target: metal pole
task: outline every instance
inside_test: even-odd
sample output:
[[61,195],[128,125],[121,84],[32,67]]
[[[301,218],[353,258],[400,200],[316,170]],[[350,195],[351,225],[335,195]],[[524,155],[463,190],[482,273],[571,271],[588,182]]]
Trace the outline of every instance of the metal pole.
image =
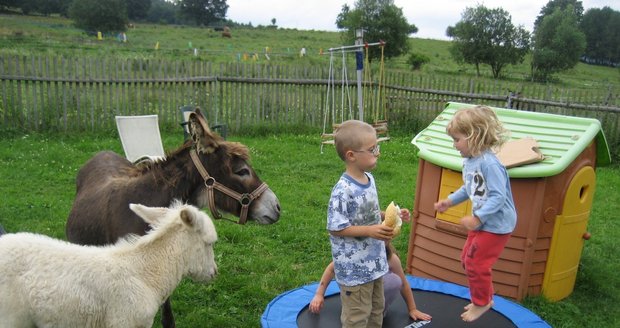
[[363,53],[362,49],[363,41],[363,29],[356,29],[356,40],[355,45],[358,47],[356,52],[357,80],[358,102],[358,108],[359,114],[358,119],[363,122],[364,119],[363,114],[364,110],[363,97],[362,83],[363,61]]
[[331,52],[342,50],[351,49],[360,49],[365,47],[366,46],[372,46],[381,45],[385,43],[383,42],[377,42],[365,44],[362,43],[358,45],[356,41],[356,44],[354,45],[344,46],[332,48],[330,48],[326,51]]

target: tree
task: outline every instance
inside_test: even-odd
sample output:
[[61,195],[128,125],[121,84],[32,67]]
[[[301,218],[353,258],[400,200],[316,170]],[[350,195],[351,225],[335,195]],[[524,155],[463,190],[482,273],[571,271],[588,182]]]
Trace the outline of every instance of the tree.
[[128,21],[126,5],[124,0],[75,0],[71,5],[69,9],[69,17],[74,20],[76,26],[90,32],[95,32],[99,31],[105,33],[125,31],[127,26]]
[[597,8],[593,8],[587,11],[584,15],[581,24],[581,28],[585,35],[587,44],[584,58],[586,62],[607,65],[620,64],[620,12],[612,10],[609,6],[601,9]]
[[23,0],[19,1],[9,0],[0,0],[0,8],[2,5],[2,3],[13,3],[14,6],[20,8],[23,14],[37,13],[48,16],[48,15],[56,13],[67,16],[68,8],[72,0]]
[[138,20],[146,18],[149,10],[151,6],[151,0],[126,0],[128,18],[132,20]]
[[21,1],[15,0],[0,0],[0,9],[5,9],[11,7],[19,7]]
[[177,0],[177,5],[179,6],[181,13],[189,19],[195,22],[196,25],[208,25],[225,19],[227,10],[229,6],[227,5],[226,0]]
[[[402,54],[407,53],[409,49],[408,40],[409,35],[418,32],[417,27],[408,23],[403,13],[401,8],[396,7],[393,0],[356,0],[354,9],[350,9],[349,5],[343,5],[341,12],[338,16],[336,22],[337,27],[344,30],[342,36],[344,42],[352,44],[356,41],[355,29],[364,29],[364,40],[370,42],[385,41],[384,56],[387,58],[396,57]],[[380,57],[382,51],[374,46],[369,49],[369,60]]]
[[498,78],[503,68],[509,64],[517,64],[522,62],[529,51],[530,43],[529,44],[530,34],[521,26],[516,27],[512,24],[510,14],[501,8],[489,9],[480,4],[474,8],[466,8],[460,21],[454,26],[448,26],[446,33],[455,40],[449,50],[456,61],[476,65],[477,74],[480,75],[480,64],[487,64],[491,66],[493,77]]
[[162,23],[171,24],[178,23],[178,8],[175,3],[170,2],[165,0],[153,0],[151,5],[147,14],[146,20],[150,22],[157,23]]
[[531,65],[532,79],[539,81],[546,81],[550,78],[552,74],[572,68],[577,64],[582,53],[584,52],[586,44],[584,33],[579,28],[577,22],[577,18],[571,5],[563,9],[557,8],[552,14],[544,17],[540,24],[534,32],[532,61]]
[[22,0],[24,1],[19,1],[18,5],[24,15],[28,15],[32,13],[37,11],[37,1],[35,0]]
[[[55,0],[35,0],[35,7],[33,11],[35,11],[47,16],[54,13],[62,13],[62,8],[68,6],[67,1]],[[65,13],[66,15],[66,10]]]
[[582,19],[584,9],[581,1],[575,0],[550,0],[541,10],[539,15],[536,19],[534,25],[534,29],[535,31],[544,18],[552,14],[557,9],[563,10],[572,5],[572,10],[575,15],[577,22],[580,23]]

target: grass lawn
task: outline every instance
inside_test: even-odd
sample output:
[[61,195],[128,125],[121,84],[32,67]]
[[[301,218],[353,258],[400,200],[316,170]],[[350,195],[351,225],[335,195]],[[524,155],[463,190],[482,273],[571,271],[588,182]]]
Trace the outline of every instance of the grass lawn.
[[[283,214],[277,224],[263,227],[253,223],[241,226],[225,221],[215,221],[220,238],[215,247],[220,274],[211,284],[203,285],[184,280],[174,293],[172,302],[179,327],[259,327],[261,314],[272,299],[283,292],[318,280],[330,256],[325,214],[330,191],[344,168],[331,146],[321,155],[319,149],[319,134],[292,135],[263,133],[250,136],[229,136],[229,140],[240,141],[251,148],[253,166],[279,197]],[[32,231],[64,239],[64,226],[75,192],[75,177],[81,165],[97,151],[110,149],[122,153],[122,148],[115,131],[101,134],[63,135],[0,133],[0,193],[4,196],[0,208],[0,224],[9,232]],[[620,210],[619,204],[620,167],[597,168],[597,182],[594,203],[588,229],[593,234],[584,249],[573,295],[559,302],[550,303],[539,297],[528,298],[522,303],[554,327],[620,327],[620,279],[617,274],[620,269],[619,221],[615,219]],[[410,135],[401,135],[382,145],[379,163],[375,171],[382,208],[392,201],[412,209],[418,161]],[[181,144],[183,135],[180,131],[161,131],[165,149],[172,149]],[[406,225],[401,236],[393,242],[405,260],[410,226]],[[160,326],[158,317],[155,326]]]

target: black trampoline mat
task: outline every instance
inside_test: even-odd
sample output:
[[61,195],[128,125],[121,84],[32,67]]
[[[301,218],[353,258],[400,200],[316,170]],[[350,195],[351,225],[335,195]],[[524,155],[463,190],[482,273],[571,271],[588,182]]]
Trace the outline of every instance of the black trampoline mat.
[[[412,328],[455,327],[480,328],[484,327],[493,328],[516,327],[510,319],[492,309],[473,322],[466,323],[462,321],[460,315],[464,312],[463,307],[469,304],[469,300],[446,294],[413,289],[414,296],[418,309],[432,316],[432,320],[427,323],[423,321],[414,321],[409,318],[406,304],[402,297],[398,297],[389,307],[387,315],[384,319],[383,328],[403,328],[408,326]],[[310,312],[308,306],[304,307],[297,317],[297,325],[301,328],[341,328],[340,318],[341,308],[340,295],[337,293],[326,298],[321,313],[317,315]]]

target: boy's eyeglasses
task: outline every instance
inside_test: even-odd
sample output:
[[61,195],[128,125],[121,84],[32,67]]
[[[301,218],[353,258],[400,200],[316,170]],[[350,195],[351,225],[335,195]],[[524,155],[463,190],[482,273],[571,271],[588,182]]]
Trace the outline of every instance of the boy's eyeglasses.
[[364,150],[352,150],[355,152],[367,152],[373,155],[374,156],[378,156],[380,153],[380,146],[378,145],[376,145],[370,149]]

